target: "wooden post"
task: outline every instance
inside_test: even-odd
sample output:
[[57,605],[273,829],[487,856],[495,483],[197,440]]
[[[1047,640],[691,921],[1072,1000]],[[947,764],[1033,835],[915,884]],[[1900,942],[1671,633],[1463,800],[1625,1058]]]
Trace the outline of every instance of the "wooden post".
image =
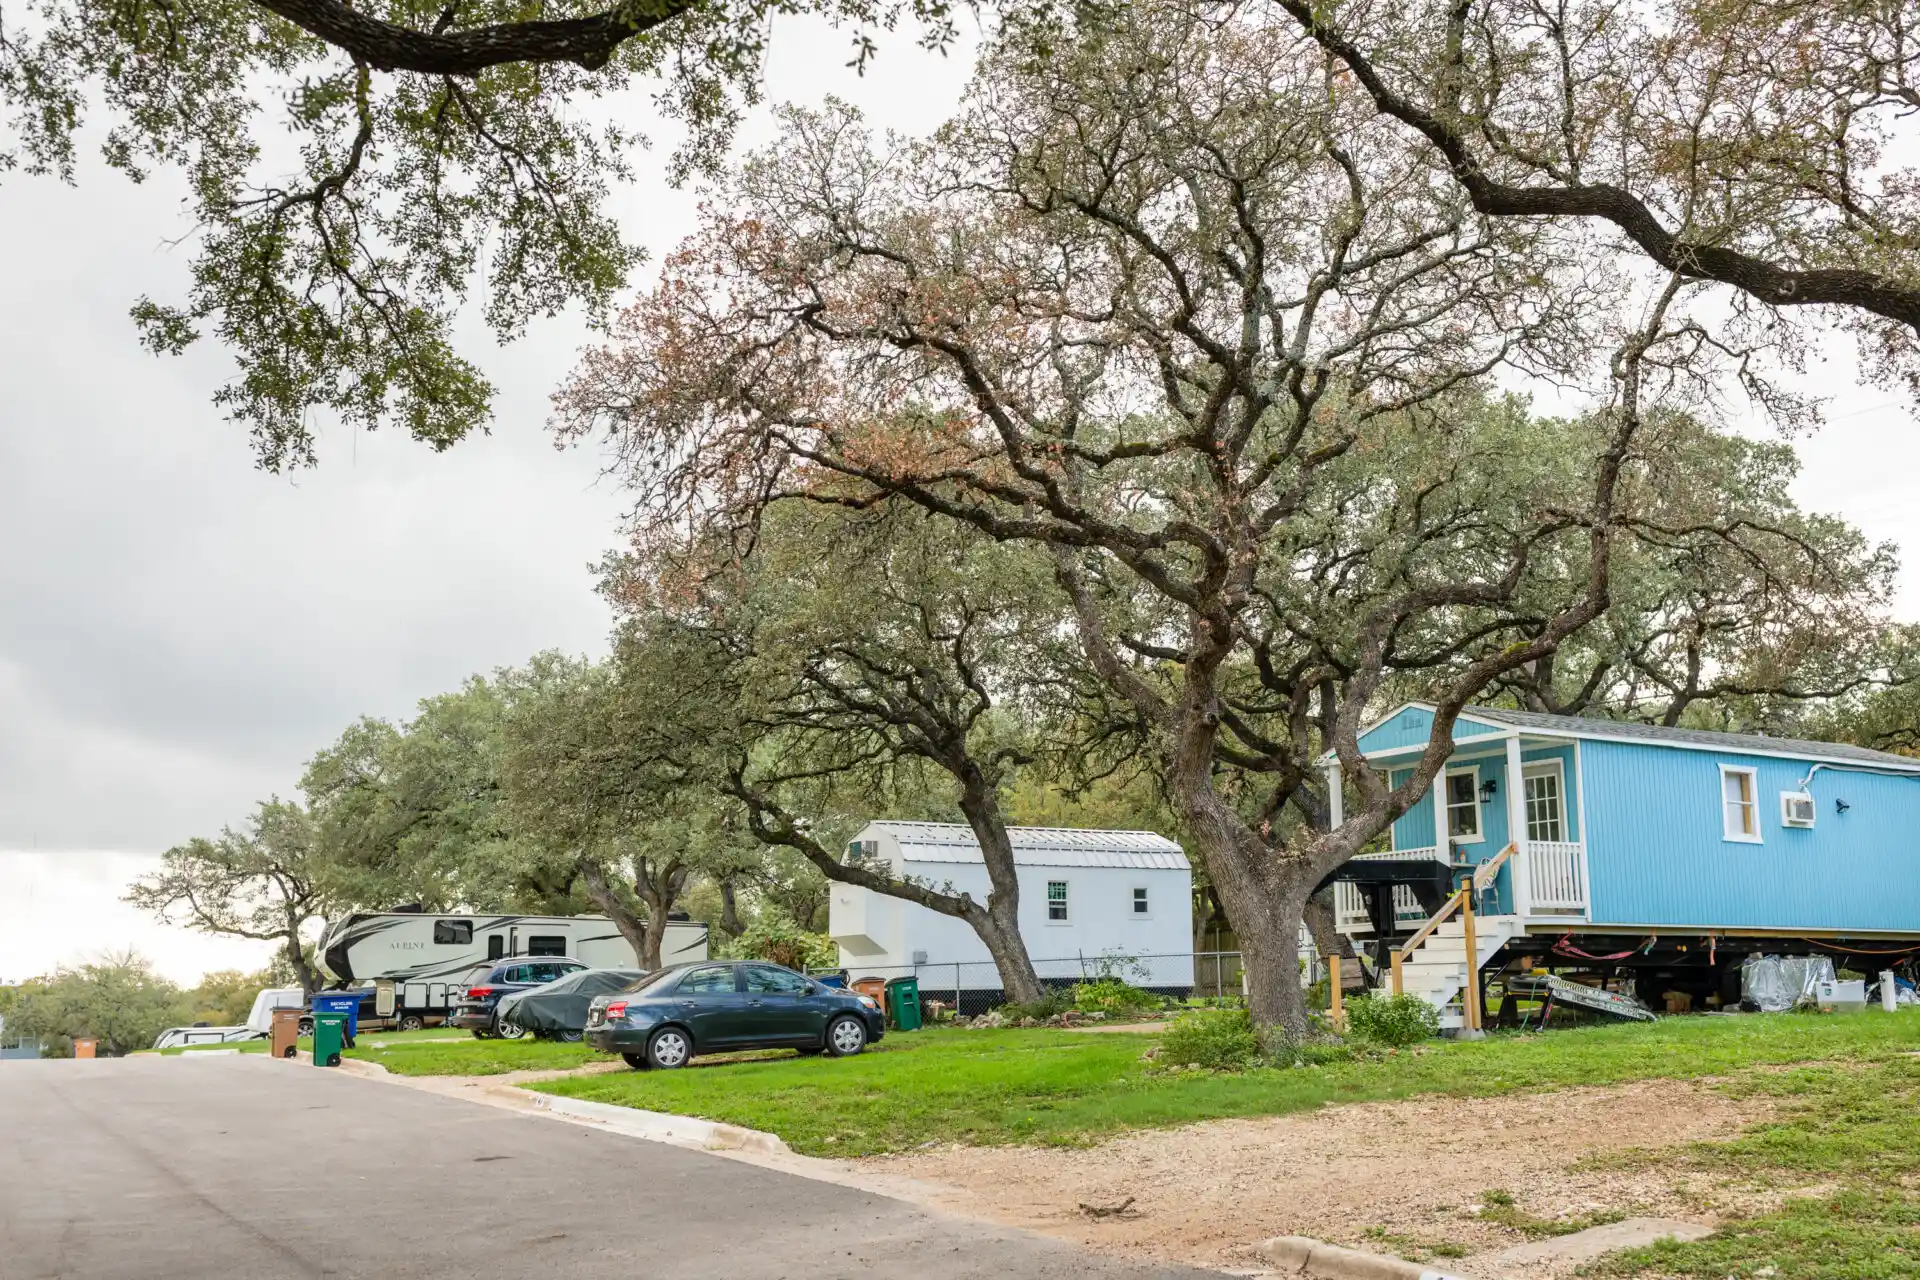
[[1479,968],[1472,889],[1470,880],[1467,892],[1463,895],[1462,910],[1467,967],[1467,978],[1463,1003],[1464,1025],[1469,1032],[1478,1032],[1482,1029],[1479,1006]]
[[1331,1024],[1337,1029],[1344,1028],[1344,1018],[1342,984],[1342,959],[1337,953],[1329,957],[1330,1008],[1329,1012]]
[[1404,976],[1403,972],[1404,956],[1397,947],[1391,954],[1390,960],[1391,968],[1391,986],[1392,994],[1396,996],[1404,994]]

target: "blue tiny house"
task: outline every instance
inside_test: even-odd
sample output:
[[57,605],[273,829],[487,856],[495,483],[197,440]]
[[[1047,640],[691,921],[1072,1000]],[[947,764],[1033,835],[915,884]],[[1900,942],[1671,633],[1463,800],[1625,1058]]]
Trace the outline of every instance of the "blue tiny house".
[[[1900,944],[1920,944],[1920,760],[1851,746],[1475,707],[1459,715],[1448,765],[1437,784],[1392,826],[1392,850],[1363,855],[1363,859],[1434,860],[1464,871],[1516,846],[1480,894],[1482,964],[1497,956],[1617,954],[1626,934],[1668,972],[1653,984],[1723,990],[1727,968],[1753,949],[1894,955]],[[1398,785],[1424,749],[1434,720],[1431,706],[1407,704],[1365,729],[1358,742],[1369,765]],[[1442,930],[1425,947],[1435,952],[1410,984],[1442,1004],[1461,988],[1449,978],[1465,966],[1464,944]],[[1382,943],[1360,885],[1335,883],[1337,928]],[[1396,937],[1416,931],[1427,916],[1408,889],[1395,888],[1391,915]]]

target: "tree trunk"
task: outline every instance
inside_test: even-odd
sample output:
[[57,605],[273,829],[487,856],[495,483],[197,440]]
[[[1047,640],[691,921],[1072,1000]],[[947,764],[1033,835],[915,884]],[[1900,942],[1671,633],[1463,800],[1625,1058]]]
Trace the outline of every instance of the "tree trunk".
[[1349,938],[1335,927],[1333,904],[1333,891],[1330,887],[1310,896],[1305,903],[1302,914],[1303,922],[1322,958],[1338,955],[1344,959],[1355,959],[1355,953]]
[[957,772],[964,782],[960,804],[981,849],[990,884],[984,921],[968,917],[995,961],[1004,991],[1012,1002],[1026,1004],[1042,999],[1044,991],[1019,928],[1019,882],[1011,843],[993,785],[970,763]]
[[286,936],[285,947],[289,964],[298,978],[305,994],[310,995],[320,990],[324,984],[322,977],[315,966],[308,961],[301,945],[297,930],[290,930]]
[[648,961],[650,931],[645,923],[616,893],[606,879],[604,868],[589,859],[581,864],[580,876],[587,898],[610,919],[632,948],[641,967],[650,971],[659,968],[657,942],[652,947],[653,960]]
[[731,876],[719,878],[718,885],[722,906],[720,929],[730,937],[737,938],[743,934],[745,929],[739,918],[734,885]]
[[674,858],[657,869],[646,856],[634,858],[632,865],[635,892],[647,909],[646,950],[642,957],[642,966],[650,971],[664,967],[662,948],[671,911],[690,877],[690,869]]

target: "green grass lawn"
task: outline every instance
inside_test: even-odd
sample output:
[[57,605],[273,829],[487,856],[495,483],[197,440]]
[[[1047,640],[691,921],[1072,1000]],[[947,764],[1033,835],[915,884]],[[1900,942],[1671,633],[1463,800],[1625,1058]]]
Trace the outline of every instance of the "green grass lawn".
[[857,1156],[906,1149],[929,1141],[1079,1143],[1121,1130],[1240,1116],[1286,1114],[1329,1104],[1438,1093],[1478,1096],[1580,1084],[1605,1084],[1637,1079],[1731,1075],[1751,1066],[1842,1059],[1882,1062],[1920,1046],[1920,1009],[1898,1013],[1676,1018],[1527,1035],[1503,1035],[1472,1043],[1438,1041],[1382,1059],[1230,1075],[1154,1072],[1141,1056],[1154,1037],[1039,1030],[960,1030],[945,1028],[892,1036],[854,1060],[784,1057],[668,1072],[627,1072],[544,1082],[527,1087],[558,1094],[719,1120],[777,1133],[799,1152]]
[[1859,1064],[1816,1064],[1785,1073],[1748,1075],[1722,1086],[1732,1093],[1775,1097],[1782,1109],[1776,1121],[1756,1126],[1732,1142],[1699,1144],[1684,1150],[1645,1153],[1638,1158],[1701,1171],[1717,1180],[1787,1188],[1825,1184],[1825,1193],[1789,1199],[1780,1211],[1729,1223],[1709,1239],[1688,1244],[1667,1243],[1610,1255],[1592,1270],[1598,1275],[1684,1277],[1706,1280],[1909,1280],[1920,1273],[1920,1058],[1900,1056]]
[[519,1070],[567,1070],[602,1058],[582,1043],[566,1044],[527,1037],[520,1040],[479,1040],[472,1037],[450,1037],[445,1030],[435,1029],[402,1035],[373,1034],[359,1036],[357,1047],[346,1052],[347,1057],[378,1063],[394,1074],[413,1076],[436,1075],[487,1075]]

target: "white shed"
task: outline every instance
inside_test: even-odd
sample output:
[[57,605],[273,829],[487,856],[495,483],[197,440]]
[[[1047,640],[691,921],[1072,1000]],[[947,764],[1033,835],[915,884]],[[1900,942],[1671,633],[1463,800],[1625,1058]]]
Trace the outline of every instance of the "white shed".
[[[1042,979],[1076,980],[1100,967],[1120,962],[1124,976],[1139,986],[1183,992],[1194,985],[1191,866],[1179,845],[1153,832],[1014,827],[1009,829],[1020,886],[1019,930]],[[916,974],[925,988],[992,991],[1001,983],[985,946],[966,922],[895,897],[836,882],[831,891],[829,931],[851,976]],[[849,855],[898,877],[913,877],[946,892],[967,892],[984,905],[990,886],[979,844],[967,825],[883,820],[869,823],[850,846]]]

